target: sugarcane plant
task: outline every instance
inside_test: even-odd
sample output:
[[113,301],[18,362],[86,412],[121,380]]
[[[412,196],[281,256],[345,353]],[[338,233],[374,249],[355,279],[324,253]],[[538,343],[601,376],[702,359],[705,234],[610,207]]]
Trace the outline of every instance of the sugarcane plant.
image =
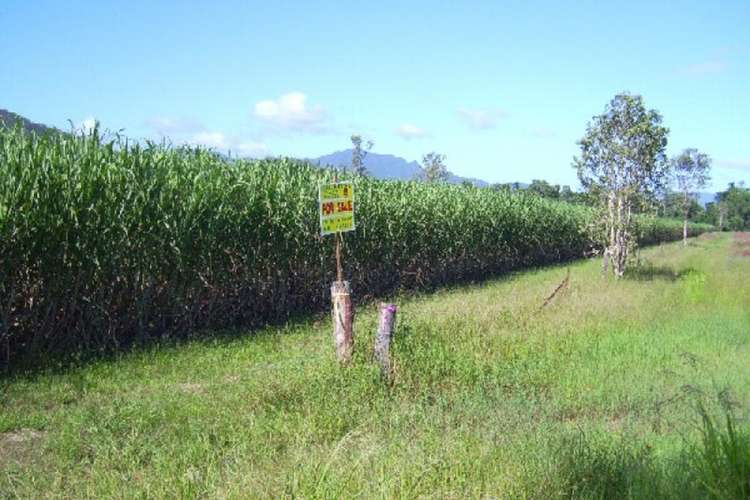
[[[337,176],[340,180],[356,179],[357,231],[348,235],[342,248],[347,264],[347,276],[361,296],[382,294],[398,288],[429,288],[456,281],[481,278],[520,267],[558,262],[584,256],[593,243],[585,228],[596,215],[589,207],[557,202],[519,191],[499,191],[439,183],[385,181],[314,166],[295,159],[233,160],[204,148],[137,142],[95,129],[79,134],[56,133],[41,135],[0,127],[0,340],[7,361],[29,352],[48,352],[81,348],[112,349],[164,335],[177,335],[202,329],[261,325],[307,311],[326,309],[330,300],[326,284],[334,280],[332,246],[320,236],[316,186]],[[679,221],[656,219],[642,222],[642,240],[651,242],[680,238]],[[697,225],[691,228],[693,235],[710,227]]]

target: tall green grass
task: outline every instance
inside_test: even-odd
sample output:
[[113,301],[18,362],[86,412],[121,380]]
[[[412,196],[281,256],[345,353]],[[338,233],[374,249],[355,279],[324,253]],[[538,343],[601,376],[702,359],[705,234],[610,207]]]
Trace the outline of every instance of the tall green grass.
[[[332,239],[319,236],[316,186],[334,174],[295,160],[229,161],[207,150],[134,143],[117,136],[104,138],[97,132],[78,137],[62,134],[39,136],[3,127],[0,133],[0,341],[6,362],[27,352],[44,353],[73,348],[116,348],[133,340],[203,328],[258,324],[323,307],[328,301],[328,285],[333,279]],[[523,267],[581,257],[592,245],[586,229],[593,215],[587,208],[552,202],[522,193],[501,193],[469,187],[375,180],[355,178],[357,232],[346,235],[344,246],[346,270],[358,298],[398,288],[428,287]],[[674,221],[642,219],[642,241],[650,243],[680,238],[680,224]],[[709,227],[695,226],[693,235]]]
[[741,426],[729,408],[724,408],[721,414],[710,411],[702,401],[696,401],[695,408],[700,420],[698,428],[700,440],[685,439],[685,443],[677,456],[664,458],[655,457],[651,446],[640,442],[616,441],[599,436],[587,436],[582,433],[563,439],[555,455],[555,468],[552,482],[563,498],[596,499],[620,498],[625,499],[711,499],[722,500],[750,498],[750,435],[746,426]]

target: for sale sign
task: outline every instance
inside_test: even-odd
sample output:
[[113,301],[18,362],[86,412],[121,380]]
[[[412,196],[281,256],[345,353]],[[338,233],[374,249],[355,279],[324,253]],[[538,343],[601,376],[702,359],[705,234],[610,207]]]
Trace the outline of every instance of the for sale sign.
[[321,234],[324,235],[355,230],[354,218],[353,185],[351,182],[337,182],[339,183],[323,184],[319,185],[319,201],[321,230]]

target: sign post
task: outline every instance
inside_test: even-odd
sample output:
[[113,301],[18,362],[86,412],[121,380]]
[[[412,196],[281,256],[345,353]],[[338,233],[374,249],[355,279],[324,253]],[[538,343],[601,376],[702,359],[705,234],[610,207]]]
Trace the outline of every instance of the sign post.
[[319,204],[321,231],[322,236],[333,234],[335,241],[336,271],[336,280],[331,287],[332,305],[333,335],[337,358],[340,363],[345,364],[350,362],[353,350],[353,335],[352,326],[353,310],[351,300],[349,282],[343,280],[343,272],[341,258],[341,251],[342,233],[355,230],[353,184],[349,182],[335,182],[319,185]]

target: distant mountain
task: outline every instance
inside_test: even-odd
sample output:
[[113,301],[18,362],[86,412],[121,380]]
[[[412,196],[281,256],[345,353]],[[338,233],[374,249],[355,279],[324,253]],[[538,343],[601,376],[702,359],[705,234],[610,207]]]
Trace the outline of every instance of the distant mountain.
[[[421,171],[421,167],[416,161],[408,162],[402,158],[386,154],[380,154],[369,152],[364,159],[364,165],[367,170],[372,176],[383,179],[389,179],[408,180],[413,179],[418,176]],[[313,159],[310,161],[321,166],[331,166],[341,168],[350,167],[352,158],[352,149],[339,151]]]
[[475,186],[480,187],[486,187],[490,186],[490,183],[480,179],[465,177],[461,177],[449,172],[448,181],[450,183],[458,184],[464,182],[469,182]]
[[0,109],[0,125],[11,127],[15,126],[17,122],[20,122],[23,128],[28,132],[35,132],[41,134],[51,132],[58,132],[57,129],[38,123],[36,123],[22,116],[4,109]]
[[[393,155],[368,152],[364,160],[364,165],[370,175],[382,179],[413,180],[421,174],[421,167],[417,161],[409,162],[402,158]],[[351,166],[352,149],[343,150],[309,160],[314,163],[323,166],[330,166],[343,168]],[[488,182],[478,179],[461,177],[449,172],[448,183],[459,183],[468,181],[477,186],[488,186]]]

